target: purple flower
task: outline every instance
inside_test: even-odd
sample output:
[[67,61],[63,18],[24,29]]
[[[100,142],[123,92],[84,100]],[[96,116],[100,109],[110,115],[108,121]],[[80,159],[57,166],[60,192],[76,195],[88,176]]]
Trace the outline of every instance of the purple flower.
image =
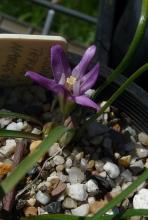
[[90,63],[96,51],[96,47],[93,45],[91,46],[87,49],[78,65],[72,70],[71,69],[69,65],[68,60],[61,46],[60,45],[56,45],[51,47],[51,64],[54,77],[54,79],[49,79],[37,73],[31,71],[27,71],[25,75],[29,77],[36,82],[47,89],[52,91],[56,93],[61,97],[62,97],[62,101],[64,102],[64,100],[84,106],[91,107],[97,110],[98,110],[98,105],[88,97],[87,97],[85,93],[90,89],[92,88],[96,81],[98,77],[99,71],[99,64],[96,64],[88,73],[87,70],[88,66]]

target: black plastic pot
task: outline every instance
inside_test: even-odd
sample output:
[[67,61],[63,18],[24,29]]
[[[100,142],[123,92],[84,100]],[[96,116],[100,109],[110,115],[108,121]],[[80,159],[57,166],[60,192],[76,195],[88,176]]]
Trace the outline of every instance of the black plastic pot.
[[[126,114],[131,118],[132,123],[138,131],[143,131],[148,132],[148,93],[136,84],[132,82],[132,85],[115,101],[113,105]],[[125,76],[121,75],[120,77],[103,91],[99,98],[99,100],[107,100],[120,85],[127,79]],[[109,75],[111,73],[111,69],[107,67],[101,65],[100,68],[100,77],[97,86],[103,82]],[[69,59],[71,64],[74,66],[77,64],[81,57],[75,54],[69,54]]]

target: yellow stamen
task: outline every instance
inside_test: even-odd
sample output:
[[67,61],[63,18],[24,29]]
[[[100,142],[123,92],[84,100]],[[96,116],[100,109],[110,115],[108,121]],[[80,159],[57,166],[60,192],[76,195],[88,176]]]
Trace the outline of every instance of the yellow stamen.
[[66,81],[68,88],[72,89],[74,84],[75,84],[76,80],[76,77],[72,76],[71,76],[67,78]]

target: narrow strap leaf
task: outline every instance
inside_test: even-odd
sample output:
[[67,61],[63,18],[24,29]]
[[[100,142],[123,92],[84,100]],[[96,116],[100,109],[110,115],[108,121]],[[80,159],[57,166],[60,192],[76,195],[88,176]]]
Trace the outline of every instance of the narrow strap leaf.
[[37,119],[31,116],[19,113],[12,112],[6,111],[0,111],[0,118],[3,117],[17,118],[27,120],[25,121],[29,121],[39,125],[42,126],[42,123]]
[[62,135],[68,129],[63,126],[59,126],[51,131],[49,135],[43,141],[39,146],[33,153],[28,155],[14,170],[10,175],[1,182],[0,187],[0,197],[1,199],[4,195],[5,194],[12,190],[13,188],[31,168],[46,152]]
[[41,139],[41,136],[34,134],[26,132],[19,131],[15,131],[9,130],[0,129],[0,137],[7,137],[11,138],[9,137],[14,138],[23,138],[35,140]]
[[108,77],[104,83],[96,90],[94,97],[94,99],[98,97],[98,96],[106,86],[107,86],[113,81],[122,73],[125,71],[131,62],[142,39],[144,35],[146,27],[147,27],[148,19],[148,1],[146,0],[142,0],[141,14],[139,20],[137,28],[133,39],[131,43],[127,52],[124,57],[120,63],[116,68],[116,69],[112,71],[112,72]]

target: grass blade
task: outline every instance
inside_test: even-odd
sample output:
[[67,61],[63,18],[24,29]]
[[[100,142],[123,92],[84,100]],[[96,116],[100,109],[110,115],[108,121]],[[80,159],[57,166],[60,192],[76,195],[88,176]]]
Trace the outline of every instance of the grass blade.
[[14,170],[8,177],[1,182],[0,187],[0,197],[1,199],[4,195],[5,194],[12,190],[14,186],[18,183],[30,168],[38,161],[40,157],[44,155],[49,148],[50,147],[63,135],[66,130],[68,129],[63,126],[59,126],[51,131],[47,138],[45,138],[41,144],[39,146],[33,153],[28,155]]
[[24,119],[24,120],[32,122],[41,126],[42,126],[42,123],[37,119],[31,116],[19,113],[12,112],[6,111],[0,111],[0,118],[4,117],[8,118],[6,117],[15,118]]
[[113,199],[105,206],[92,217],[92,220],[97,220],[108,211],[120,203],[133,191],[141,184],[147,179],[148,179],[148,169],[146,169],[130,186],[123,191],[116,197]]
[[11,138],[9,137],[14,138],[23,138],[35,140],[41,139],[41,136],[34,134],[26,132],[19,131],[15,131],[9,130],[0,129],[0,137],[7,137]]
[[131,62],[135,54],[140,42],[142,39],[144,35],[146,27],[147,27],[148,19],[148,1],[146,0],[142,0],[141,14],[139,20],[137,28],[133,39],[131,43],[127,52],[124,57],[120,63],[116,68],[117,69],[113,70],[109,77],[106,80],[96,91],[94,97],[94,99],[98,97],[98,96],[106,86],[107,86],[113,81],[122,73],[125,71]]

